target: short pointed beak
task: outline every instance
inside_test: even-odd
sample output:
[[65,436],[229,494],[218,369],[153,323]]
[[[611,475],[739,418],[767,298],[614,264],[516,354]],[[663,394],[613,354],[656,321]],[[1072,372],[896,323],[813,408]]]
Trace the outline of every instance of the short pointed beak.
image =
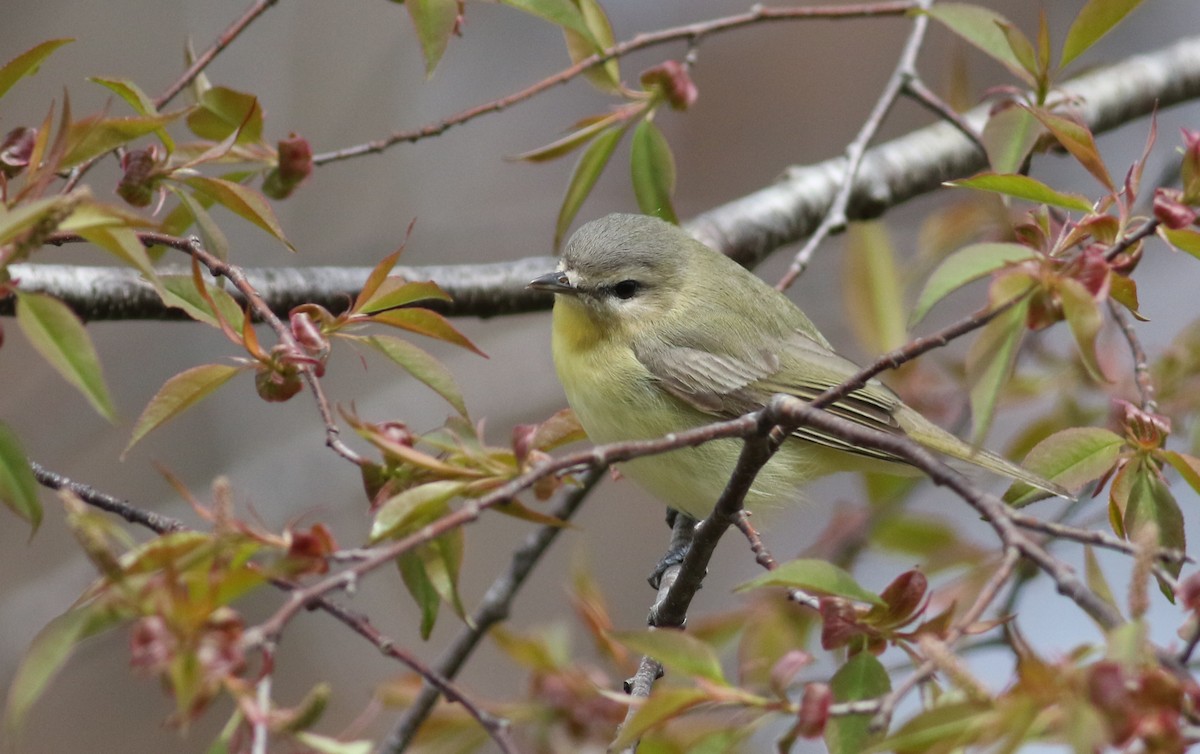
[[556,271],[539,276],[528,283],[527,287],[531,289],[558,294],[574,294],[579,291],[573,286],[572,286],[566,274],[560,271]]

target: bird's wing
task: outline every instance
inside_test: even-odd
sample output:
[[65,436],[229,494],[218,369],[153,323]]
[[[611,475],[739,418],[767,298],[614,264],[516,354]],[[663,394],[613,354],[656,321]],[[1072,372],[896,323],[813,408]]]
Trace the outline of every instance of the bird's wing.
[[[808,401],[856,373],[859,367],[799,332],[764,348],[744,350],[740,353],[715,352],[708,343],[691,345],[656,343],[654,347],[635,347],[635,355],[650,373],[669,393],[693,407],[716,418],[732,418],[760,408],[776,393],[786,393]],[[838,401],[827,410],[859,425],[894,434],[903,432],[893,415],[900,402],[892,392],[878,383],[872,383]],[[808,427],[802,427],[794,433],[799,438],[840,450],[878,459],[901,462],[899,458],[881,451],[856,447],[844,440]],[[800,362],[805,366],[802,370],[795,368]]]

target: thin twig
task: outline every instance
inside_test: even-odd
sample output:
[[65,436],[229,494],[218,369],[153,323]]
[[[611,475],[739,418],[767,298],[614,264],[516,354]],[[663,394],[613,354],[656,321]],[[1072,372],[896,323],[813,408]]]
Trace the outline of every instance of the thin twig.
[[[454,678],[492,626],[507,618],[514,600],[529,576],[562,530],[560,526],[547,525],[530,534],[521,548],[513,553],[508,569],[493,582],[464,628],[437,660],[434,666],[439,676],[448,679]],[[441,690],[422,673],[424,680],[420,691],[379,747],[380,754],[398,754],[406,749],[442,694]],[[558,503],[549,510],[549,515],[562,521],[569,521],[604,474],[604,469],[598,467],[581,479],[579,486],[563,492]]]
[[[847,147],[845,153],[846,163],[840,186],[822,222],[808,239],[776,286],[780,290],[786,290],[806,269],[817,247],[831,232],[843,229],[848,222],[847,211],[852,190],[868,144],[874,137],[887,114],[910,80],[916,77],[915,61],[921,47],[930,17],[922,13],[914,18],[912,27],[895,69],[871,112],[854,139]],[[932,0],[919,0],[918,7],[923,10],[932,5]]]
[[483,115],[504,110],[555,86],[568,82],[590,69],[634,51],[674,41],[685,40],[693,44],[702,37],[763,22],[815,19],[838,19],[903,15],[919,5],[918,0],[894,0],[882,2],[824,6],[774,8],[757,6],[746,13],[637,35],[630,39],[579,61],[575,64],[518,92],[468,109],[444,119],[413,130],[396,132],[384,138],[349,147],[314,155],[313,164],[320,165],[382,151],[398,143],[413,142],[440,135],[452,127],[463,124]]
[[[211,46],[198,56],[182,75],[154,100],[155,109],[160,110],[203,71],[221,51],[234,41],[250,24],[278,0],[256,0],[255,4],[218,36]],[[64,186],[62,193],[70,192],[94,164],[110,152],[106,152],[90,159],[72,170]]]
[[277,0],[258,0],[240,17],[230,24],[205,51],[198,56],[183,74],[154,100],[155,108],[160,109],[168,103],[203,71],[221,51],[227,47],[256,19],[272,6],[276,4]]
[[1140,407],[1144,413],[1153,414],[1157,412],[1156,390],[1153,383],[1149,360],[1130,318],[1126,314],[1118,303],[1109,299],[1109,309],[1111,314],[1125,338],[1130,348],[1134,364],[1134,378],[1140,397]]
[[[309,601],[311,606],[329,614],[368,640],[384,654],[405,664],[448,699],[460,704],[489,734],[504,752],[516,752],[508,736],[508,722],[484,711],[448,679],[399,647],[396,642],[373,627],[368,618],[325,598]],[[35,463],[30,463],[39,484],[55,490],[68,490],[85,503],[120,516],[127,521],[147,528],[160,534],[191,530],[187,525],[177,519],[142,509],[47,469]],[[269,583],[282,590],[292,592],[300,588],[296,583],[284,578],[272,578]],[[270,641],[261,646],[270,647]]]

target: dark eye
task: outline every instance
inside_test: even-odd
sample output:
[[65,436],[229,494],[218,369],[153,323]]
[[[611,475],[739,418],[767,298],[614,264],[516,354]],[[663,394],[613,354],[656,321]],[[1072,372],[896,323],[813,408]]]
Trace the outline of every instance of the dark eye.
[[623,300],[627,300],[633,297],[641,286],[636,280],[624,280],[615,284],[612,289],[615,296]]

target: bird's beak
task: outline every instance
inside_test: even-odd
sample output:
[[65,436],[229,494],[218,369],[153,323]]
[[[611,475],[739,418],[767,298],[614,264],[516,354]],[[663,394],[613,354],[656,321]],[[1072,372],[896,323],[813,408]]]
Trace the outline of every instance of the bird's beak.
[[579,291],[570,283],[569,279],[565,273],[560,271],[556,271],[539,276],[528,283],[527,287],[531,289],[548,292],[556,294],[574,294]]

